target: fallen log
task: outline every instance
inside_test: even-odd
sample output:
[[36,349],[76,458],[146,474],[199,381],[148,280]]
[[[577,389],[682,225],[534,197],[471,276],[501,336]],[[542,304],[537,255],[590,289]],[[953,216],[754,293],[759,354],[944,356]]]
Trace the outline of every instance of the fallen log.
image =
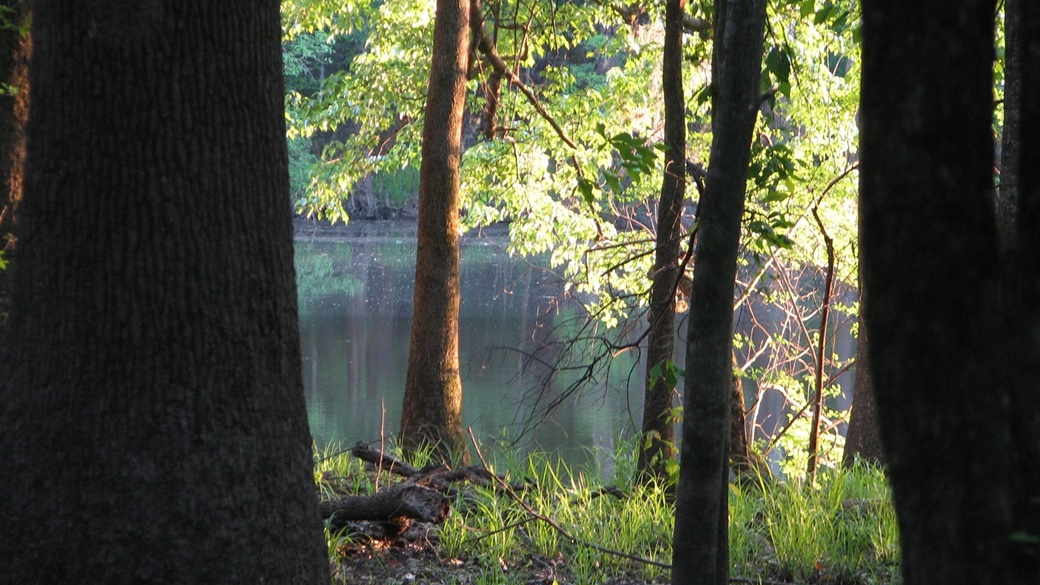
[[442,522],[447,516],[450,510],[447,498],[439,492],[416,484],[405,482],[370,495],[348,495],[321,501],[320,505],[322,517],[328,521],[331,529],[335,530],[352,521],[379,521],[404,523],[408,520],[436,523]]

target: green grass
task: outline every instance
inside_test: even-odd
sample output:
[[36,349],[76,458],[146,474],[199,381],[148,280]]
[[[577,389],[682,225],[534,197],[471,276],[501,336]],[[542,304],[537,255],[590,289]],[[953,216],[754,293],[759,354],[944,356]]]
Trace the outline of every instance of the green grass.
[[[529,486],[517,495],[531,508],[556,523],[566,535],[545,521],[534,519],[523,506],[498,489],[459,485],[451,514],[439,529],[436,554],[444,561],[458,559],[471,569],[464,582],[517,584],[529,581],[532,573],[550,566],[559,583],[598,584],[622,574],[647,581],[667,581],[669,570],[616,556],[601,549],[609,549],[664,563],[671,563],[674,506],[666,490],[656,485],[632,486],[631,444],[619,450],[615,476],[604,482],[596,472],[569,468],[551,455],[540,453],[522,459],[505,453],[489,456],[492,470],[509,478],[509,483]],[[796,583],[830,583],[865,584],[898,582],[898,533],[884,473],[870,466],[858,466],[850,470],[822,470],[815,485],[801,482],[731,485],[729,502],[731,575],[752,579],[781,580]],[[355,487],[364,492],[375,488],[373,480],[348,453],[328,458],[316,457],[316,481],[329,490],[328,478],[357,476]],[[593,494],[604,485],[613,485],[624,491],[624,498]],[[335,556],[339,546],[330,539],[330,555]],[[383,477],[379,485],[386,485],[391,478]]]

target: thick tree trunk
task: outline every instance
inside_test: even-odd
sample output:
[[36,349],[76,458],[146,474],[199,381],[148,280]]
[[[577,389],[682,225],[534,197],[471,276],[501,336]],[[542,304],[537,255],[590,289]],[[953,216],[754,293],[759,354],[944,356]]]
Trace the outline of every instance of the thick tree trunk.
[[0,547],[5,582],[150,583],[323,583],[330,579],[312,472],[311,448],[301,382],[282,93],[279,9],[278,2],[83,2],[59,0],[37,3],[33,17],[32,98],[19,248],[8,340],[0,364],[0,496],[4,508]]
[[[1017,208],[1015,242],[1010,269],[1013,297],[1007,304],[1011,329],[1016,335],[1011,345],[1018,349],[1012,395],[1012,430],[1016,447],[1016,463],[1022,476],[1013,484],[1017,530],[1040,538],[1040,395],[1034,375],[1040,367],[1040,338],[1036,333],[1040,328],[1040,271],[1036,270],[1037,254],[1040,249],[1040,124],[1040,69],[1036,65],[1040,49],[1040,2],[1020,0],[1017,4],[1019,24],[1017,44],[1012,48],[1020,57],[1021,92],[1019,102],[1019,146],[1014,183]],[[1035,546],[1028,558],[1033,561],[1032,571],[1028,573],[1034,583],[1040,581],[1040,546]],[[1008,5],[1009,18],[1013,7]]]
[[864,308],[880,425],[900,530],[904,580],[909,585],[922,583],[971,584],[1036,582],[1036,554],[1028,555],[1013,534],[1022,531],[1030,504],[1015,492],[1021,481],[1020,453],[1035,447],[1012,435],[1018,413],[1011,410],[1015,371],[1025,367],[1031,376],[1025,392],[1036,404],[1035,359],[1022,364],[1017,348],[1028,345],[1021,329],[1006,322],[1001,299],[1005,290],[993,206],[992,72],[995,6],[994,0],[929,1],[863,0],[863,74],[861,108],[861,242],[864,283],[869,294]]
[[470,37],[469,0],[437,0],[437,6],[431,74],[425,114],[420,175],[419,215],[413,319],[401,427],[404,446],[410,451],[423,444],[435,445],[444,457],[467,459],[462,423],[462,386],[459,368],[458,343],[459,291],[459,208],[461,140]]
[[700,207],[689,322],[679,487],[674,538],[672,583],[677,584],[724,584],[728,582],[727,439],[733,388],[732,371],[732,313],[737,255],[743,211],[751,139],[756,119],[765,15],[765,0],[717,0],[715,8],[716,29],[713,62],[713,139],[706,188]]
[[[665,170],[658,210],[655,263],[653,267],[649,321],[646,387],[638,465],[639,476],[645,480],[667,478],[666,465],[674,456],[674,436],[673,395],[676,387],[670,381],[673,377],[664,374],[672,366],[675,336],[675,304],[676,282],[680,272],[679,262],[682,212],[685,192],[685,107],[682,84],[682,17],[686,0],[672,0],[667,3],[662,75],[665,113]],[[655,368],[663,374],[655,378],[653,374]]]

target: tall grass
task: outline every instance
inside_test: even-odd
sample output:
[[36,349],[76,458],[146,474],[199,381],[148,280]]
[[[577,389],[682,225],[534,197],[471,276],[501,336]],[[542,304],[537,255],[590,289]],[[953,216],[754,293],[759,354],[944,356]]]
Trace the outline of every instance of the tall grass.
[[[621,573],[649,580],[668,578],[668,570],[605,552],[605,548],[662,563],[671,563],[674,508],[668,490],[658,485],[635,485],[631,482],[635,451],[629,443],[618,449],[615,476],[605,481],[597,472],[571,468],[550,454],[540,453],[521,458],[507,452],[489,455],[491,470],[507,476],[510,483],[528,486],[515,494],[530,508],[551,520],[566,533],[535,517],[499,487],[465,487],[457,490],[452,513],[439,529],[437,541],[441,559],[462,559],[478,566],[477,583],[525,583],[533,566],[552,567],[560,583],[602,583]],[[730,486],[729,508],[731,573],[736,576],[799,582],[898,583],[898,534],[884,474],[871,466],[857,466],[850,470],[822,470],[815,484],[766,482]],[[338,474],[363,473],[358,462],[337,462],[350,454],[320,460],[319,483]],[[598,495],[604,484],[614,484],[625,496]],[[372,489],[372,480],[366,479],[358,487]]]

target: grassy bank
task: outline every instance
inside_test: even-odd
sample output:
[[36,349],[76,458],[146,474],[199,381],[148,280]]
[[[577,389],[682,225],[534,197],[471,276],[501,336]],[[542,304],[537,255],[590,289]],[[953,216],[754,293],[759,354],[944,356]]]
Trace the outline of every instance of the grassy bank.
[[[347,532],[328,535],[330,561],[340,582],[361,583],[616,584],[667,583],[669,571],[653,563],[670,564],[674,508],[662,486],[634,486],[634,459],[626,449],[617,457],[614,474],[604,482],[597,470],[571,470],[550,456],[541,453],[523,458],[508,455],[490,456],[493,470],[526,487],[515,494],[522,504],[500,488],[458,484],[452,499],[452,513],[442,525],[428,530],[414,543],[391,545]],[[898,583],[898,535],[886,480],[880,470],[865,465],[849,470],[825,470],[814,485],[801,482],[758,482],[731,486],[729,505],[731,574],[744,582],[829,583],[853,584]],[[375,476],[347,453],[317,457],[316,479],[321,489],[369,493],[396,480],[386,475]],[[603,492],[608,484],[620,491]]]

